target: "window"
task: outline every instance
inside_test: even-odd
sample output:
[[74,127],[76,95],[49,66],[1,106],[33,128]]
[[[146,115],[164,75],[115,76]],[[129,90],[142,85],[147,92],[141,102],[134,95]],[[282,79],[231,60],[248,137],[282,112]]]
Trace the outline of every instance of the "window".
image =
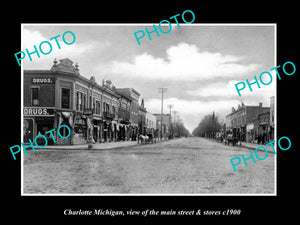
[[64,88],[62,88],[61,91],[61,108],[64,108],[69,109],[70,107],[70,89]]
[[78,99],[79,103],[79,110],[82,111],[83,109],[82,105],[83,101],[83,95],[80,91],[79,94],[79,101]]
[[79,103],[80,101],[79,92],[76,92],[76,101],[75,99],[76,105],[76,110],[79,110]]
[[86,94],[83,94],[83,109],[87,108],[86,107],[86,101],[87,97]]
[[105,112],[109,112],[109,105],[108,104],[104,102],[103,105],[103,111]]
[[100,111],[101,107],[100,106],[100,102],[98,101],[96,101],[96,114],[100,115]]
[[31,104],[34,106],[38,106],[39,104],[39,88],[35,87],[36,88],[31,88],[31,101],[32,99]]

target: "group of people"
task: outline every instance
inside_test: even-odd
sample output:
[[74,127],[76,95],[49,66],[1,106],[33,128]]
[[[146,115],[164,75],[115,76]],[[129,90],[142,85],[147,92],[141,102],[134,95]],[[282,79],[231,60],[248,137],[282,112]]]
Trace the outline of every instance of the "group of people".
[[267,142],[267,137],[266,133],[262,133],[264,134],[259,134],[257,138],[257,144],[260,144],[265,145]]

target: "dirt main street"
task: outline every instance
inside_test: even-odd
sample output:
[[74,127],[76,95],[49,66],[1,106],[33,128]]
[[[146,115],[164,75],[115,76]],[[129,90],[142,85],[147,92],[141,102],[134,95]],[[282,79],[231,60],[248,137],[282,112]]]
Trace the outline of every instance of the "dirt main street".
[[255,165],[250,158],[247,168],[243,162],[237,166],[237,172],[233,170],[230,160],[234,156],[249,155],[249,149],[236,146],[224,146],[224,144],[202,138],[193,137],[177,139],[159,143],[111,150],[53,150],[41,149],[24,156],[24,185],[24,194],[145,194],[244,194],[274,194],[274,154],[269,154],[267,159],[261,161],[257,160]]

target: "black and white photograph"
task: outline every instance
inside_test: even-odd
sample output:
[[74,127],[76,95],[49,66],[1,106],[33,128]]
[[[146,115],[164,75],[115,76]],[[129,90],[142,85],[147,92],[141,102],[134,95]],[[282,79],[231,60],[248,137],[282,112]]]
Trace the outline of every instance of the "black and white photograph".
[[3,157],[6,162],[3,172],[4,200],[3,214],[5,220],[13,222],[17,218],[23,222],[33,224],[42,222],[72,224],[77,223],[92,224],[226,224],[257,223],[268,224],[283,220],[293,221],[298,214],[294,201],[297,195],[298,125],[297,109],[298,85],[297,71],[298,61],[296,23],[298,15],[296,3],[288,2],[196,2],[195,6],[174,2],[136,2],[76,2],[68,1],[35,3],[31,1],[5,6],[3,15],[2,70],[2,121]]
[[[193,23],[188,11],[185,18],[188,23],[182,20],[159,23],[96,24],[84,23],[45,24],[25,23],[21,26],[21,51],[16,56],[16,66],[21,65],[21,113],[22,118],[21,133],[23,146],[11,149],[13,157],[21,157],[21,194],[26,196],[61,195],[137,196],[141,195],[234,196],[273,196],[277,195],[276,130],[277,104],[276,85],[280,74],[281,78],[292,73],[295,66],[291,61],[281,62],[281,68],[277,67],[277,27],[275,23]],[[281,149],[286,149],[291,140],[282,138]]]

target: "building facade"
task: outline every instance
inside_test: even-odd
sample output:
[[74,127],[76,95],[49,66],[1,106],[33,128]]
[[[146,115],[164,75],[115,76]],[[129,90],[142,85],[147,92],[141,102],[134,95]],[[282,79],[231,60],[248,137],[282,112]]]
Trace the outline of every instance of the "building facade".
[[226,132],[231,131],[239,140],[244,141],[250,142],[253,141],[254,129],[254,125],[253,121],[257,118],[257,115],[262,113],[269,112],[270,108],[271,107],[263,107],[261,102],[258,106],[247,106],[243,104],[245,103],[241,103],[236,110],[233,106],[230,114],[226,115]]
[[133,141],[137,141],[138,132],[138,128],[139,116],[138,117],[139,111],[139,101],[140,93],[134,89],[132,88],[117,88],[116,91],[118,93],[124,97],[126,96],[129,100],[130,98],[130,107],[129,116],[130,116],[129,120],[129,124],[126,129],[128,139]]
[[[156,117],[149,113],[147,118],[147,112],[143,102],[139,106],[140,93],[132,88],[117,88],[112,84],[111,80],[102,80],[102,84],[98,84],[93,76],[88,79],[80,74],[78,64],[74,64],[70,59],[65,58],[58,61],[54,60],[53,65],[50,70],[24,70],[23,97],[23,143],[29,143],[29,139],[33,140],[39,134],[46,136],[49,144],[56,144],[63,145],[91,143],[98,143],[114,141],[137,141],[137,137],[139,133],[147,133],[148,128],[156,129],[157,125]],[[55,131],[62,125],[67,125],[72,132],[68,138],[62,139]],[[68,136],[69,130],[65,127],[61,127],[60,132],[62,137]],[[167,135],[169,119],[163,119],[164,128],[163,133]],[[55,129],[53,133],[56,142],[54,142],[50,132],[46,132]],[[44,142],[46,141],[42,138],[36,142]]]
[[118,89],[116,89],[116,93],[118,93],[119,97],[119,104],[118,119],[119,125],[118,123],[117,130],[119,131],[118,136],[118,140],[121,141],[129,140],[130,136],[129,135],[129,129],[131,122],[131,105],[132,99],[130,96],[130,95],[125,94],[121,91],[118,91]]
[[146,114],[146,124],[147,128],[153,129],[155,130],[157,129],[157,125],[156,116],[151,113],[147,111]]
[[[59,63],[55,60],[51,70],[24,70],[23,121],[23,136],[25,144],[29,140],[40,134],[44,134],[51,129],[55,129],[64,124],[68,126],[71,130],[71,134],[69,138],[65,139],[60,138],[54,131],[56,144],[78,144],[90,142],[105,142],[118,140],[119,134],[120,121],[118,118],[120,105],[125,102],[127,108],[130,100],[122,98],[120,103],[120,97],[115,90],[116,89],[109,80],[99,85],[93,76],[89,79],[80,75],[77,63],[74,67],[72,60],[67,59],[60,59]],[[62,128],[60,132],[63,137],[68,130]],[[49,144],[51,144],[52,139],[49,133]],[[128,116],[123,119],[128,121]]]
[[270,139],[270,117],[270,113],[271,112],[267,111],[266,112],[258,114],[257,117],[253,120],[254,128],[254,133],[255,137],[254,142],[260,144],[266,144]]

